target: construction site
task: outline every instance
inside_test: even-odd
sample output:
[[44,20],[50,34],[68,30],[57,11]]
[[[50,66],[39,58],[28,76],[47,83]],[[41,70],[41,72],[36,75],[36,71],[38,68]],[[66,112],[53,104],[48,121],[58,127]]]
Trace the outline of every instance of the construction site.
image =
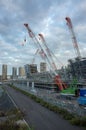
[[[40,91],[41,88],[43,92],[44,91],[46,91],[42,89],[46,89],[51,90],[60,94],[64,96],[64,98],[66,97],[71,99],[74,97],[78,97],[78,99],[77,101],[79,105],[86,106],[86,57],[81,57],[81,53],[80,52],[75,34],[72,23],[71,19],[68,17],[65,18],[65,19],[71,35],[72,39],[73,45],[75,52],[76,55],[74,59],[69,59],[68,62],[68,66],[65,68],[62,67],[62,68],[58,70],[54,60],[55,55],[54,54],[49,48],[47,45],[47,43],[43,35],[44,34],[38,34],[38,37],[37,37],[30,27],[29,24],[25,23],[24,25],[28,32],[29,36],[30,37],[37,48],[37,50],[35,53],[36,56],[37,52],[40,56],[45,62],[41,64],[41,73],[37,71],[37,67],[34,63],[35,58],[34,60],[33,58],[33,63],[30,65],[25,65],[25,67],[26,79],[22,80],[16,80],[17,85],[18,84],[21,84],[31,88],[35,93],[35,87],[38,91],[38,87]],[[46,71],[46,64],[48,65],[49,71]],[[12,82],[15,83],[15,82],[16,81]]]
[[[82,105],[86,106],[86,57],[82,57],[80,52],[77,40],[75,34],[72,22],[70,18],[66,16],[65,20],[68,27],[69,33],[72,39],[72,42],[75,53],[75,58],[68,59],[68,65],[65,67],[62,66],[59,70],[56,63],[57,62],[55,58],[56,58],[55,54],[50,50],[44,37],[43,34],[39,33],[40,34],[36,35],[35,34],[30,27],[31,26],[27,23],[24,23],[24,26],[26,30],[26,33],[30,34],[28,36],[31,40],[36,49],[36,51],[34,54],[34,56],[31,64],[28,64],[24,65],[25,73],[26,77],[24,78],[25,79],[16,77],[16,68],[14,67],[13,69],[14,77],[13,74],[11,80],[7,80],[10,82],[24,85],[31,88],[38,88],[43,90],[41,91],[45,91],[42,89],[49,90],[54,91],[54,92],[62,94],[65,96],[69,96],[68,95],[72,98],[72,96],[74,96],[79,97],[79,101],[80,105]],[[34,62],[37,54],[39,54],[39,55],[43,61],[43,62],[40,63],[40,72],[38,72],[37,67],[37,66]],[[28,41],[27,40],[25,37],[24,42]],[[5,66],[3,67],[7,69],[7,68],[7,66]],[[2,71],[6,73],[7,70],[5,71],[4,70]],[[79,95],[83,92],[82,96]],[[48,68],[48,72],[47,70],[46,68]],[[3,81],[3,76],[2,79]],[[4,77],[6,77],[5,75]],[[20,69],[21,71],[21,68]],[[85,103],[82,103],[83,102]]]
[[[36,34],[31,30],[30,26],[26,23],[24,25],[26,28],[28,32],[29,36],[32,40],[35,47],[36,45],[37,49],[35,53],[36,56],[37,52],[43,60],[44,60],[47,65],[49,69],[49,70],[48,74],[49,72],[50,77],[54,78],[55,82],[59,87],[60,90],[62,90],[64,85],[64,89],[65,88],[67,87],[65,83],[62,81],[65,80],[65,76],[67,80],[71,80],[72,79],[77,78],[78,82],[83,81],[83,82],[85,81],[86,73],[86,57],[81,57],[80,51],[78,45],[76,37],[74,31],[72,23],[70,18],[68,17],[65,18],[65,19],[67,23],[68,29],[69,27],[70,34],[72,38],[72,41],[75,52],[76,56],[75,54],[75,59],[72,59],[72,58],[68,60],[68,64],[67,68],[62,68],[59,70],[58,71],[57,66],[54,59],[55,55],[54,54],[49,48],[47,45],[47,43],[43,35],[44,34],[38,34],[38,37],[34,35]],[[32,66],[34,66],[34,61],[35,59],[33,58]],[[27,77],[27,78],[31,78],[29,77],[28,76],[31,74],[27,75],[26,73]],[[31,73],[37,73],[37,71],[33,72]],[[25,70],[27,74],[27,70],[25,68]],[[62,72],[60,71],[63,71],[63,74],[61,74]],[[26,41],[26,39],[23,40]],[[63,80],[60,79],[63,78]],[[41,74],[40,75],[41,77]]]
[[9,0],[0,0],[0,53],[0,115],[0,130],[63,130],[65,127],[65,130],[86,130],[86,42],[86,0],[51,0],[15,0],[17,1]]
[[[83,123],[82,119],[86,118],[86,57],[81,57],[81,53],[80,53],[78,45],[71,20],[68,16],[65,19],[67,23],[68,28],[69,28],[72,39],[73,45],[75,52],[76,55],[74,59],[70,59],[68,60],[68,64],[64,69],[63,65],[59,70],[58,68],[55,61],[55,57],[54,53],[50,50],[44,37],[43,34],[38,34],[38,38],[27,23],[24,24],[24,25],[28,32],[29,36],[35,45],[36,47],[36,51],[34,57],[32,61],[32,64],[28,64],[24,65],[24,68],[26,77],[23,78],[21,75],[23,72],[21,66],[19,69],[19,77],[15,74],[17,74],[16,69],[17,68],[13,67],[13,74],[11,78],[7,79],[7,75],[2,76],[1,85],[1,93],[0,97],[1,101],[0,106],[1,106],[0,110],[5,110],[7,107],[7,111],[14,108],[14,106],[18,106],[11,103],[18,100],[18,96],[21,95],[19,101],[18,101],[21,107],[21,103],[22,105],[22,112],[27,115],[26,112],[26,107],[27,109],[27,114],[29,110],[32,114],[29,118],[33,121],[38,121],[37,115],[35,119],[33,114],[37,111],[33,112],[32,106],[31,105],[33,101],[31,99],[31,104],[27,103],[23,105],[26,101],[26,94],[27,95],[28,95],[34,99],[37,103],[41,103],[43,107],[43,103],[46,104],[45,107],[48,108],[51,106],[50,110],[54,111],[54,112],[58,113],[57,108],[62,109],[63,113],[67,112],[71,115],[71,119],[72,121],[72,116],[81,118],[80,122],[81,120]],[[45,61],[40,63],[40,72],[38,72],[37,67],[38,66],[34,63],[36,54],[39,54],[41,58]],[[10,96],[3,90],[10,92],[11,97],[14,95],[14,101],[12,97],[12,102],[10,100]],[[3,71],[6,74],[7,68],[6,64],[3,67]],[[37,106],[37,108],[39,116],[41,112],[40,113]],[[31,107],[30,111],[27,106]],[[22,102],[23,98],[25,98],[25,100]],[[38,123],[40,122],[36,122],[35,126]],[[24,39],[24,42],[26,42],[26,39]],[[34,117],[31,119],[32,115]],[[47,65],[48,67],[48,72],[47,69]],[[4,77],[6,77],[5,81]],[[29,98],[27,98],[28,102]],[[5,100],[3,103],[3,99]],[[84,126],[86,125],[82,125],[80,126]],[[25,93],[22,95],[20,94]],[[69,116],[68,118],[70,121]],[[24,96],[25,96],[25,97],[21,97]]]

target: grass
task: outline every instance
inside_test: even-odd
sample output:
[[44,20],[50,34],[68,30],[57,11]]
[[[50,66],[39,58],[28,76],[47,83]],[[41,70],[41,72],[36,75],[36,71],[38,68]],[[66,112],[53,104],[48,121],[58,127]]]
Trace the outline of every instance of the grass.
[[[34,130],[31,128],[23,121],[24,113],[20,111],[22,110],[19,109],[14,107],[14,108],[7,110],[9,111],[3,111],[5,110],[0,111],[0,120],[1,118],[0,123],[0,130]],[[22,121],[22,123],[17,123],[18,121]],[[4,92],[5,94],[5,90],[3,87]]]
[[59,113],[64,119],[69,120],[70,123],[74,125],[85,127],[86,127],[86,116],[82,117],[69,113],[67,110],[59,108],[60,107],[51,104],[47,102],[42,99],[41,99],[34,95],[27,92],[16,87],[12,85],[9,86],[12,87],[17,90],[21,92],[29,97],[38,103],[52,111],[56,113]]
[[0,117],[5,117],[3,122],[2,120],[0,123],[0,130],[34,130],[31,128],[29,128],[28,124],[27,126],[25,122],[23,123],[16,123],[21,120],[22,121],[23,121],[23,117],[24,115],[20,110],[15,108],[16,109],[12,109],[7,112],[5,112],[1,111],[1,113]]
[[18,124],[13,120],[7,120],[4,122],[0,123],[0,130],[32,130],[29,128],[28,127],[26,124]]

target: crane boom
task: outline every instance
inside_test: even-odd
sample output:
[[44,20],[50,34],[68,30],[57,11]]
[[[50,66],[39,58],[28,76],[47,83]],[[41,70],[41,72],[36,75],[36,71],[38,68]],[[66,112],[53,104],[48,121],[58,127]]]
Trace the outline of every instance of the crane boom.
[[45,52],[43,48],[38,40],[33,32],[30,28],[28,24],[26,22],[24,25],[28,31],[30,38],[32,38],[32,39],[36,46],[40,51],[39,53],[42,59],[45,59],[43,60],[47,59],[47,61],[50,66],[48,67],[52,68],[52,66],[49,59],[48,58],[48,57]]
[[76,54],[78,58],[81,58],[81,56],[78,45],[76,37],[74,32],[72,23],[70,18],[68,17],[64,18],[66,19],[67,23],[68,26],[72,36],[73,44],[75,51]]
[[44,45],[47,52],[47,54],[51,62],[52,66],[54,69],[55,70],[57,70],[57,66],[55,64],[54,60],[53,60],[51,52],[47,45],[47,44],[44,38],[43,34],[38,34],[40,37],[43,43],[43,45]]
[[[45,58],[46,58],[48,63],[53,70],[52,64],[56,65],[55,64],[54,62],[51,63],[50,59],[47,55],[44,49],[38,40],[35,36],[35,35],[32,31],[28,25],[29,24],[24,24],[24,25],[27,29],[30,37],[32,38],[34,42],[37,46],[37,48],[41,50],[41,54],[42,52],[45,56]],[[58,74],[54,73],[55,75],[55,82],[58,86],[60,90],[64,90],[62,89],[66,88],[66,86],[61,80],[60,76]],[[47,46],[45,41],[43,37],[42,36],[41,34],[41,38],[43,38],[44,44],[47,50],[49,56],[51,57],[51,54],[48,47]],[[54,67],[54,69],[55,69],[55,68]],[[55,72],[55,71],[54,70],[54,72]]]
[[39,49],[37,49],[32,60],[32,64],[34,64],[35,60],[35,57],[39,51]]
[[44,34],[39,34],[40,37],[44,45],[47,52],[47,54],[51,62],[52,66],[54,69],[55,75],[56,73],[54,80],[55,78],[55,82],[59,87],[61,91],[63,88],[67,88],[66,84],[64,83],[63,82],[60,77],[56,72],[55,70],[57,70],[57,67],[53,59],[53,55],[51,54],[53,54],[48,47],[45,39],[43,35]]

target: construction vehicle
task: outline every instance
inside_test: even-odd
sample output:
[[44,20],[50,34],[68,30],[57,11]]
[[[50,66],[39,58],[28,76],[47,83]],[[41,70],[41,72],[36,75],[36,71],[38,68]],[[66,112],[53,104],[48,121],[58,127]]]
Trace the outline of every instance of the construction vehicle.
[[[56,70],[57,70],[57,68],[54,61],[53,60],[51,53],[48,47],[47,46],[47,45],[44,38],[42,34],[39,34],[40,37],[43,43],[43,45],[41,45],[41,44],[31,29],[27,23],[26,23],[23,25],[27,28],[30,38],[32,38],[33,41],[35,45],[40,51],[40,53],[39,53],[41,57],[45,60],[46,59],[49,66],[50,70],[52,69],[52,75],[51,73],[52,77],[53,78],[54,78],[55,85],[56,84],[59,88],[59,90],[63,90],[63,89],[67,88],[67,85],[62,81],[60,76],[58,74]],[[44,48],[43,46],[44,44]]]
[[[39,35],[41,39],[45,49],[43,50],[46,50],[47,55],[51,64],[54,71],[55,76],[55,80],[56,84],[60,84],[60,90],[66,89],[67,87],[67,85],[62,81],[60,77],[57,73],[57,71],[56,73],[57,67],[54,61],[53,57],[53,53],[52,52],[47,45],[47,44],[44,38],[43,34],[39,34]],[[61,87],[62,84],[62,89]]]
[[[79,49],[77,41],[73,27],[71,19],[68,17],[66,17],[65,20],[67,21],[67,25],[69,28],[72,39],[74,50],[75,50],[76,58],[78,62],[76,63],[78,63],[78,67],[80,75],[80,80],[82,76],[82,75],[80,62],[79,62],[81,58],[80,50]],[[72,90],[73,89],[78,91],[77,86],[74,82],[76,81],[74,81],[76,77],[73,77],[72,86],[73,86],[72,88],[70,84],[70,89]],[[78,84],[78,79],[77,82]],[[74,92],[73,91],[73,93],[74,93]]]
[[62,94],[70,94],[72,96],[78,96],[77,81],[76,77],[75,79],[74,77],[68,88],[64,90],[61,91]]

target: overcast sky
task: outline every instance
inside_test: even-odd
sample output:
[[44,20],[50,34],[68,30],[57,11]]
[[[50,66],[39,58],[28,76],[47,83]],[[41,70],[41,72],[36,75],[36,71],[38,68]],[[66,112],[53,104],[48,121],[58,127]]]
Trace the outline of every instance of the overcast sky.
[[[76,57],[75,51],[73,45],[72,39],[65,19],[66,16],[71,18],[78,44],[80,51],[82,57],[86,57],[86,0],[0,0],[0,74],[1,72],[1,68],[2,64],[7,64],[8,66],[8,74],[11,74],[11,68],[14,67],[25,66],[23,65],[32,63],[32,60],[37,49],[31,38],[30,38],[26,29],[24,26],[24,23],[28,23],[31,28],[35,34],[37,36],[40,32],[44,35],[46,42],[49,48],[50,48],[57,58],[55,62],[59,69],[59,67],[63,64],[65,67],[68,63],[67,60]],[[39,62],[43,61],[40,57],[39,53],[35,57],[35,63],[38,63],[38,67],[39,66]],[[26,41],[24,44],[24,40],[26,36]],[[22,43],[23,44],[25,45],[23,47]]]

